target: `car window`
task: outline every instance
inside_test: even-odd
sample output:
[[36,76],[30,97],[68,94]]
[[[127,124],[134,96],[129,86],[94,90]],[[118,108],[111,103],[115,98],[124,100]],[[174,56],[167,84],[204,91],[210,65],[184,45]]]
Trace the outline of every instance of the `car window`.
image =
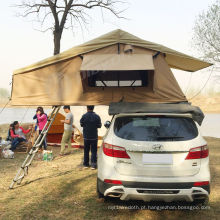
[[194,122],[191,118],[182,117],[160,116],[125,116],[121,117],[116,117],[114,125],[114,131],[117,136],[121,138],[129,140],[142,141],[177,141],[190,140],[198,136],[198,130]]

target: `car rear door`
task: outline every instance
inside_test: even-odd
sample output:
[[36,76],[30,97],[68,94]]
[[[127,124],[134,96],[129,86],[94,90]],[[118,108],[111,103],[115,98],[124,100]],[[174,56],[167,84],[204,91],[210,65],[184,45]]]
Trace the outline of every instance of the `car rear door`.
[[200,159],[186,159],[190,149],[197,147],[201,145],[201,138],[198,137],[198,130],[193,120],[188,117],[165,115],[141,115],[137,116],[125,116],[116,118],[114,122],[114,136],[111,143],[116,146],[124,147],[130,159],[124,158],[114,158],[115,168],[121,175],[155,177],[167,177],[190,176],[197,174],[200,169]]

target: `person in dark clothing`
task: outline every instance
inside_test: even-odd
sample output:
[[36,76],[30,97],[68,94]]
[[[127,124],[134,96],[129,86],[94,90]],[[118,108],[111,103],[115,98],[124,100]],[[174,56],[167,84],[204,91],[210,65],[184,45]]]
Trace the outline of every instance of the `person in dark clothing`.
[[11,131],[13,128],[13,124],[14,123],[10,124],[7,137],[6,140],[7,141],[11,141],[12,143]]
[[93,113],[94,107],[95,106],[87,106],[87,113],[83,115],[81,119],[80,118],[80,123],[81,127],[83,127],[84,148],[84,164],[83,162],[84,168],[88,168],[89,166],[89,154],[91,148],[91,169],[96,169],[97,165],[97,152],[98,134],[98,130],[96,130],[102,126],[100,117],[94,111]]
[[33,117],[33,121],[34,120],[36,119],[36,123],[34,129],[34,131],[37,131],[38,126],[38,122],[37,115],[36,113]]

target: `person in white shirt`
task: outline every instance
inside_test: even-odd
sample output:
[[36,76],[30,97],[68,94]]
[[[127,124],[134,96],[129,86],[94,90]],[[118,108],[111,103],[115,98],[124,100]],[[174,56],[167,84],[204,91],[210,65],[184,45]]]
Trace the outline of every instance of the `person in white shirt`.
[[[64,132],[62,137],[61,146],[60,156],[64,156],[62,155],[71,153],[71,144],[73,128],[73,114],[71,113],[70,106],[64,106],[63,108],[66,114],[66,116],[65,120],[61,120],[61,124],[62,122],[64,125]],[[68,144],[68,148],[66,153],[65,151],[65,145]]]

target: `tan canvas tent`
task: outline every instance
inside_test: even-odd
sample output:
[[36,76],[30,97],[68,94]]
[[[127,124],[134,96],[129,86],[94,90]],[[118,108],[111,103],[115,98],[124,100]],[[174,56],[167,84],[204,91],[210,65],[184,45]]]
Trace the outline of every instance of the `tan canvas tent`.
[[109,105],[109,103],[122,101],[129,102],[149,102],[170,103],[187,101],[176,80],[170,68],[174,68],[193,72],[212,65],[211,64],[178,52],[160,45],[146,41],[121,30],[116,30],[100,37],[78,46],[72,48],[58,55],[49,58],[27,67],[14,71],[13,77],[12,98],[12,105],[91,105]]

